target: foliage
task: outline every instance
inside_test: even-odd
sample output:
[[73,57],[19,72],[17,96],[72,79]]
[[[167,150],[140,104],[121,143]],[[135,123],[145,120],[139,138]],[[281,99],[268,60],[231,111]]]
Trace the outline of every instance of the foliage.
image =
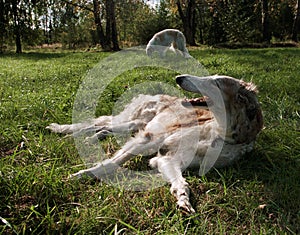
[[294,18],[295,12],[294,13],[295,3],[292,1],[275,1],[271,3],[271,28],[273,28],[273,36],[279,40],[282,41],[289,39],[292,33],[292,27],[290,27],[292,23]]
[[[70,5],[66,5],[66,10],[62,16],[61,21],[61,25],[59,30],[61,30],[60,37],[55,40],[62,43],[64,48],[73,49],[80,47],[88,46],[93,39],[92,36],[92,32],[93,22],[90,15],[90,12],[83,11],[75,7]],[[94,44],[98,43],[95,39]]]
[[218,17],[224,32],[226,35],[226,41],[235,42],[251,42],[259,40],[259,37],[257,37],[257,21],[259,20],[256,14],[252,14],[255,12],[255,7],[252,0],[247,1],[243,1],[243,4],[239,4],[238,0],[230,1],[226,4],[222,5],[219,5],[214,14]]
[[11,41],[8,39],[14,38],[16,42],[16,53],[22,53],[21,40],[21,36],[25,40],[29,42],[33,39],[37,40],[38,38],[39,29],[38,31],[39,26],[35,17],[32,13],[37,11],[42,8],[42,4],[40,2],[22,1],[18,0],[10,1],[2,1],[0,2],[1,8],[0,26],[2,36],[0,48],[2,51],[5,44]]
[[127,45],[146,44],[156,32],[160,31],[167,28],[172,28],[172,16],[165,2],[161,0],[161,2],[157,9],[150,8],[148,5],[140,1],[128,0],[118,1],[117,7],[118,13],[118,29],[120,37],[120,41]]
[[[33,52],[20,55],[6,54],[0,56],[0,197],[0,231],[4,234],[109,234],[117,233],[136,234],[300,234],[300,195],[299,174],[300,170],[299,113],[299,49],[279,49],[222,50],[212,49],[191,49],[190,54],[200,61],[211,74],[224,74],[254,82],[259,88],[259,98],[264,112],[265,128],[258,138],[254,151],[232,166],[224,169],[214,170],[202,177],[191,171],[187,172],[187,179],[191,187],[191,200],[198,213],[189,216],[177,211],[174,199],[170,194],[168,185],[144,192],[133,192],[122,190],[101,182],[65,180],[69,174],[84,168],[72,138],[50,133],[44,127],[52,122],[67,123],[72,122],[72,106],[80,82],[89,69],[111,53],[85,53],[79,52],[47,53]],[[166,81],[175,87],[174,74],[167,71],[153,68],[146,68],[127,72],[119,77],[104,97],[99,112],[109,114],[114,103],[122,92],[143,81],[148,80]],[[109,152],[113,153],[117,147],[113,138],[109,138],[103,147]],[[132,163],[133,168],[139,165],[139,159]]]
[[151,39],[154,34],[164,29],[171,28],[173,28],[172,25],[173,18],[165,2],[162,1],[157,10],[152,9],[148,9],[148,17],[145,17],[145,15],[141,16],[142,19],[140,19],[136,27],[135,35],[135,39],[138,43],[147,44],[147,42]]
[[[220,0],[195,0],[191,1],[181,0],[177,1],[171,0],[160,0],[156,7],[148,5],[146,0],[122,0],[114,1],[115,5],[111,6],[112,1],[104,0],[62,0],[30,1],[10,0],[6,1],[0,0],[0,53],[16,44],[18,52],[22,52],[22,46],[32,46],[45,44],[62,43],[65,48],[93,47],[100,43],[103,49],[115,48],[117,51],[119,42],[124,46],[140,44],[146,44],[153,34],[165,28],[177,28],[185,33],[187,41],[194,45],[196,43],[212,45],[229,42],[246,43],[258,43],[264,41],[264,32],[271,36],[274,41],[298,40],[300,11],[299,0],[289,0],[285,1],[277,0],[232,0],[228,1]],[[262,7],[263,1],[268,12],[268,24],[262,24],[264,14]]]

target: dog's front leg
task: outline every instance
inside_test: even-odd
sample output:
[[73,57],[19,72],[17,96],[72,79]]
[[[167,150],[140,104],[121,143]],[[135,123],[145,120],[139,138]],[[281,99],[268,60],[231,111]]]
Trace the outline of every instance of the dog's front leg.
[[181,169],[180,162],[175,159],[174,157],[168,156],[163,156],[165,157],[157,156],[159,157],[152,158],[150,161],[150,165],[155,168],[157,168],[159,172],[163,175],[164,179],[171,183],[171,187],[170,190],[172,194],[176,197],[177,201],[177,206],[181,209],[188,213],[195,213],[195,211],[190,203],[189,198],[189,194],[190,190],[189,189],[188,184],[185,179],[182,175]]
[[196,126],[185,129],[180,129],[165,139],[160,148],[158,156],[150,160],[150,165],[158,170],[163,176],[171,185],[171,192],[176,198],[178,207],[189,213],[194,213],[195,211],[190,203],[189,198],[189,189],[188,184],[185,179],[182,175],[182,171],[186,169],[192,162],[198,147],[199,133],[199,128],[200,127]]

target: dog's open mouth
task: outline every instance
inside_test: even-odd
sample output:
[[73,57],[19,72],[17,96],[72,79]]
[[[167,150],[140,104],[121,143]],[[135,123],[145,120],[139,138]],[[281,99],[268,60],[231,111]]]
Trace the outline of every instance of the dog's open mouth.
[[205,96],[203,97],[196,98],[190,99],[184,99],[186,100],[182,101],[182,105],[186,107],[193,106],[209,107],[208,106],[208,105],[212,105],[213,104],[211,99],[209,97]]

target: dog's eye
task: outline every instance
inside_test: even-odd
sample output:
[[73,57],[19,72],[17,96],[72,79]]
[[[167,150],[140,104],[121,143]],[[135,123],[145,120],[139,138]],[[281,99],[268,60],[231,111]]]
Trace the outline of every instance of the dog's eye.
[[255,118],[257,111],[257,109],[255,108],[250,108],[252,109],[247,109],[246,112],[246,114],[249,120],[251,121]]
[[237,95],[237,101],[240,103],[246,103],[247,102],[247,98],[239,93]]

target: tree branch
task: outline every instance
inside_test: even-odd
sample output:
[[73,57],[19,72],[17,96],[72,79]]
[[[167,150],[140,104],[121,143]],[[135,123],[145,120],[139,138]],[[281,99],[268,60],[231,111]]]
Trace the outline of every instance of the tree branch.
[[93,9],[90,8],[83,5],[78,4],[76,3],[70,2],[67,0],[63,0],[61,1],[67,4],[75,7],[79,7],[80,8],[88,11],[93,12]]

